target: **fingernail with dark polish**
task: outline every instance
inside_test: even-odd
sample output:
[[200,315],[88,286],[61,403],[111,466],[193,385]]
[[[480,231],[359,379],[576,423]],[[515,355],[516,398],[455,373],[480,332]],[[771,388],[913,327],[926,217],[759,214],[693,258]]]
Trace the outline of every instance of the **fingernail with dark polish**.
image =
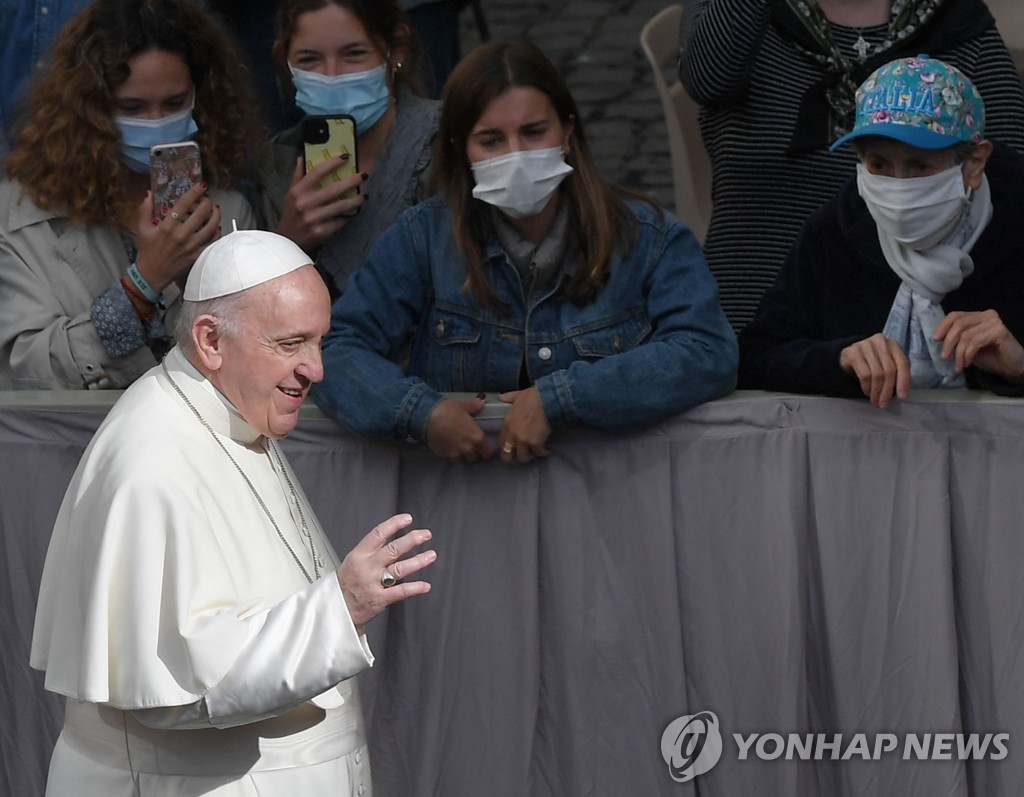
[[155,218],[154,217],[151,221],[152,225],[155,226],[159,226],[159,220]]
[[481,399],[485,399],[486,397],[486,393],[481,391],[476,396],[476,398]]
[[360,174],[362,175],[361,176],[362,180],[365,181],[367,180],[369,176],[368,173],[364,172]]

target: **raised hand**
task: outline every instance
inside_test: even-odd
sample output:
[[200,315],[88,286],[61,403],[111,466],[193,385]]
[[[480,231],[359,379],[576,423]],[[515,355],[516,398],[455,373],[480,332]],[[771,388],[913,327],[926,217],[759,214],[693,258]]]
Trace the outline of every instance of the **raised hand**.
[[[350,175],[336,182],[327,178],[350,156],[344,155],[339,158],[325,160],[306,174],[303,159],[298,157],[289,190],[285,196],[282,216],[276,232],[289,238],[308,252],[315,250],[323,241],[345,226],[349,215],[354,214],[366,200],[366,195],[361,192],[353,197],[343,198],[344,194],[357,186],[361,186],[369,176],[365,173]],[[321,180],[325,180],[323,189],[318,187]]]
[[[412,517],[407,514],[398,514],[380,523],[352,549],[336,572],[345,601],[354,624],[359,628],[392,604],[430,591],[431,585],[426,581],[404,581],[436,560],[436,551],[428,550],[407,556],[416,548],[431,540],[432,534],[428,529],[417,529],[393,540],[397,533],[411,525]],[[386,586],[390,579],[384,577],[385,572],[391,575],[396,583]]]

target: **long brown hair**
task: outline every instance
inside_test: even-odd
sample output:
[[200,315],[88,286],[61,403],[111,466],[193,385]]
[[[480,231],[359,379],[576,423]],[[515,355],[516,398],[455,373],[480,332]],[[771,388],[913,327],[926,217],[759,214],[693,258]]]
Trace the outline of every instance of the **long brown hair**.
[[397,0],[282,0],[278,10],[276,36],[273,48],[274,59],[285,86],[291,87],[291,78],[287,68],[287,54],[300,16],[306,13],[319,10],[331,4],[347,10],[359,20],[377,49],[385,58],[392,49],[401,47],[405,55],[400,68],[390,71],[393,95],[398,96],[402,87],[406,86],[414,93],[423,95],[423,88],[418,76],[419,43],[408,17]]
[[633,241],[635,217],[623,201],[625,197],[643,198],[601,178],[592,159],[574,98],[555,67],[537,46],[525,40],[494,41],[479,46],[459,62],[446,83],[433,168],[435,181],[450,204],[455,242],[465,261],[468,273],[466,287],[480,304],[496,304],[499,298],[488,281],[484,267],[485,245],[492,229],[489,206],[471,196],[474,182],[466,151],[469,135],[489,103],[510,88],[527,87],[536,89],[548,96],[564,127],[571,125],[567,162],[574,168],[562,184],[570,209],[570,227],[578,248],[577,269],[565,292],[575,301],[584,303],[593,299],[607,281],[613,257]]
[[115,123],[115,91],[130,75],[129,60],[154,48],[176,54],[185,61],[195,88],[194,117],[199,130],[195,137],[202,153],[204,178],[213,186],[230,187],[248,173],[251,159],[265,137],[249,81],[229,35],[194,0],[97,0],[66,25],[53,48],[49,66],[32,91],[27,117],[6,163],[7,175],[20,181],[25,192],[38,207],[87,223],[108,223],[130,213],[132,201],[127,193],[128,168],[121,162],[120,135]]

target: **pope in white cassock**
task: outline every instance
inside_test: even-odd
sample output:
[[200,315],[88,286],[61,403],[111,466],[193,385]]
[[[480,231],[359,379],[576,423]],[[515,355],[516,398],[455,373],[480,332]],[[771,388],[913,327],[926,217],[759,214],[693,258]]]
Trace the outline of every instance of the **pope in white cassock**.
[[205,249],[188,276],[175,349],[119,399],[87,448],[67,491],[50,543],[41,584],[31,656],[31,666],[46,671],[46,688],[67,696],[65,722],[51,761],[46,795],[262,795],[370,795],[371,785],[362,715],[353,676],[373,663],[361,626],[390,604],[430,590],[423,581],[401,581],[435,560],[434,551],[412,552],[430,538],[430,531],[417,529],[395,538],[412,520],[398,514],[371,531],[340,564],[276,441],[291,431],[310,385],[323,377],[319,345],[329,326],[329,294],[306,254],[285,238],[266,232],[234,232]]

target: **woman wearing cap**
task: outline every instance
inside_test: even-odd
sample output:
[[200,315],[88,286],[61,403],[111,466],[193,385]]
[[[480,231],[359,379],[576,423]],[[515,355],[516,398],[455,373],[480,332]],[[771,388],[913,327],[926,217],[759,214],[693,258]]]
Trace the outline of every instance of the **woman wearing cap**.
[[926,52],[959,68],[973,80],[987,103],[990,137],[1024,153],[1024,88],[984,0],[692,0],[684,4],[680,76],[689,94],[701,104],[701,129],[711,161],[714,181],[713,212],[704,248],[710,267],[719,282],[724,310],[738,332],[752,317],[762,294],[771,284],[804,220],[834,194],[856,168],[852,150],[828,151],[830,144],[853,127],[855,88],[874,70],[890,60]]
[[[173,312],[180,296],[178,288],[198,254],[225,229],[256,225],[247,201],[233,187],[245,173],[251,133],[255,131],[244,75],[225,35],[199,5],[187,0],[97,0],[63,28],[46,70],[31,96],[28,116],[5,166],[9,179],[0,185],[0,389],[123,388],[155,364],[170,344],[166,312]],[[195,186],[160,220],[154,220],[148,164],[151,145],[179,142],[192,137],[199,144],[204,182]]]
[[755,318],[741,333],[741,387],[842,396],[865,395],[880,408],[918,388],[970,387],[1024,395],[1024,233],[1024,155],[985,139],[986,109],[975,86],[961,71],[939,60],[924,56],[895,60],[878,69],[858,89],[855,129],[833,145],[853,144],[858,156],[857,176],[806,222],[773,287],[766,293]]
[[[286,81],[295,87],[295,102],[306,115],[349,114],[355,119],[357,174],[317,188],[340,164],[332,158],[304,173],[302,123],[274,137],[270,159],[261,170],[256,203],[262,225],[292,239],[312,256],[334,297],[343,292],[353,271],[361,265],[372,243],[402,211],[424,197],[441,103],[421,96],[415,77],[418,52],[408,19],[395,0],[285,0],[280,5],[274,55]],[[358,186],[359,195],[345,196]]]
[[[313,394],[322,409],[368,435],[403,440],[411,436],[442,457],[474,461],[492,456],[492,446],[472,416],[485,405],[481,396],[464,402],[443,396],[441,391],[491,391],[511,405],[497,442],[503,461],[523,463],[546,454],[550,432],[575,423],[615,429],[653,422],[733,389],[736,341],[717,303],[716,290],[694,236],[680,223],[639,198],[601,179],[590,155],[575,102],[554,67],[532,43],[494,41],[467,55],[451,74],[445,90],[435,171],[443,194],[406,212],[380,239],[336,306],[324,352],[325,378]],[[400,355],[414,328],[407,370],[388,360]]]

